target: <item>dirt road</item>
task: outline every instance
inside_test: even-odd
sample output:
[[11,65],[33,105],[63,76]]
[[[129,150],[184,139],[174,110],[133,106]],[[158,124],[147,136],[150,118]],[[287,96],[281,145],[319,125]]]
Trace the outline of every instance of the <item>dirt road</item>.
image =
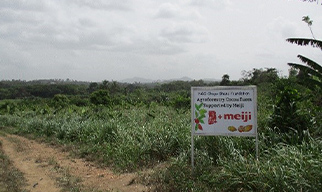
[[5,136],[0,136],[0,140],[2,143],[2,147],[5,153],[13,162],[14,166],[22,172],[23,172],[28,183],[25,189],[34,192],[52,192],[61,191],[66,186],[75,185],[81,191],[87,190],[92,191],[98,190],[103,191],[138,192],[149,191],[149,188],[135,182],[137,178],[137,174],[115,174],[107,168],[99,168],[94,166],[93,164],[82,159],[72,158],[69,154],[54,146],[38,142],[14,135],[7,135]]

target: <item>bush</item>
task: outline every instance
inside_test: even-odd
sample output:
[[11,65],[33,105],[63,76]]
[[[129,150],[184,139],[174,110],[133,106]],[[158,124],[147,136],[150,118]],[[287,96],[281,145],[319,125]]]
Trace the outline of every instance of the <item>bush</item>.
[[181,95],[179,95],[174,99],[173,103],[173,107],[177,109],[190,109],[191,105],[191,101],[190,97],[185,97]]
[[287,142],[294,143],[301,142],[304,138],[305,131],[308,131],[312,127],[311,118],[309,114],[304,113],[305,111],[298,108],[301,102],[301,98],[304,98],[300,94],[297,89],[287,86],[286,85],[283,89],[278,92],[276,99],[276,104],[273,110],[273,114],[271,115],[270,126],[276,131],[283,134],[285,134],[290,137],[286,139]]
[[66,95],[61,94],[57,94],[53,97],[52,101],[54,102],[52,104],[54,108],[63,108],[68,106],[70,102],[70,101]]
[[90,96],[90,102],[95,105],[98,105],[111,106],[111,99],[108,91],[106,90],[96,90],[98,91],[94,91]]
[[17,110],[18,107],[16,102],[12,101],[8,101],[10,100],[6,101],[2,102],[4,103],[0,103],[0,114],[6,114],[6,113],[10,114],[14,114]]

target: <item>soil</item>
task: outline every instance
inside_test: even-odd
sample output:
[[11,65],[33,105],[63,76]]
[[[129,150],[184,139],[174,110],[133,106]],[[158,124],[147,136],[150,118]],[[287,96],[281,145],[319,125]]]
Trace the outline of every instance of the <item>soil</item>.
[[20,136],[7,134],[6,136],[0,136],[0,139],[4,153],[9,157],[15,167],[23,173],[27,181],[27,185],[24,190],[35,192],[55,192],[62,191],[63,189],[62,183],[69,184],[76,180],[79,185],[80,191],[86,190],[95,191],[107,191],[130,192],[137,192],[150,191],[150,188],[137,182],[138,175],[134,173],[122,174],[116,174],[108,168],[101,168],[94,165],[94,163],[81,159],[75,158],[69,155],[69,153],[56,146],[31,140]]

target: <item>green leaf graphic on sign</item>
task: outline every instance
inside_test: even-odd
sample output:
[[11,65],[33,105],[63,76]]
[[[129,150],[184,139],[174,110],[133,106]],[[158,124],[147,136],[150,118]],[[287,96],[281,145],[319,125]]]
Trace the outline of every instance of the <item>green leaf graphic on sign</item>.
[[195,103],[195,120],[194,118],[195,124],[195,130],[199,130],[197,129],[203,130],[201,124],[202,124],[206,123],[204,122],[204,118],[206,117],[207,110],[203,108],[201,107],[203,107],[203,103],[200,103],[199,105]]
[[203,103],[199,103],[201,104],[197,107],[200,109],[202,107]]
[[202,119],[206,117],[205,114],[203,114],[199,116],[198,119]]
[[202,109],[198,112],[200,112],[200,115],[204,115],[207,111],[208,110]]
[[195,104],[195,108],[199,111],[200,109],[199,105]]

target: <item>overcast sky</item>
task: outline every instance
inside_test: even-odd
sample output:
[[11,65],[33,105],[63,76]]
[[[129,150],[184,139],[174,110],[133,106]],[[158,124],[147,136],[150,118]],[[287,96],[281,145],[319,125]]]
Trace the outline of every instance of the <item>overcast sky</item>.
[[288,62],[299,62],[296,56],[300,53],[319,62],[322,62],[321,51],[311,47],[302,47],[288,43],[285,39],[291,37],[312,37],[308,25],[302,21],[302,16],[309,15],[313,22],[312,29],[316,39],[322,39],[322,0],[318,3],[302,2],[298,0],[170,0],[0,0],[0,80],[18,79],[23,80],[48,79],[70,79],[82,81],[122,80],[127,78],[138,77],[156,80],[172,79],[186,76],[197,80],[207,78],[221,79],[224,74],[228,74],[232,80],[237,80],[242,77],[242,70],[250,71],[254,68],[276,68],[284,74],[288,73]]

